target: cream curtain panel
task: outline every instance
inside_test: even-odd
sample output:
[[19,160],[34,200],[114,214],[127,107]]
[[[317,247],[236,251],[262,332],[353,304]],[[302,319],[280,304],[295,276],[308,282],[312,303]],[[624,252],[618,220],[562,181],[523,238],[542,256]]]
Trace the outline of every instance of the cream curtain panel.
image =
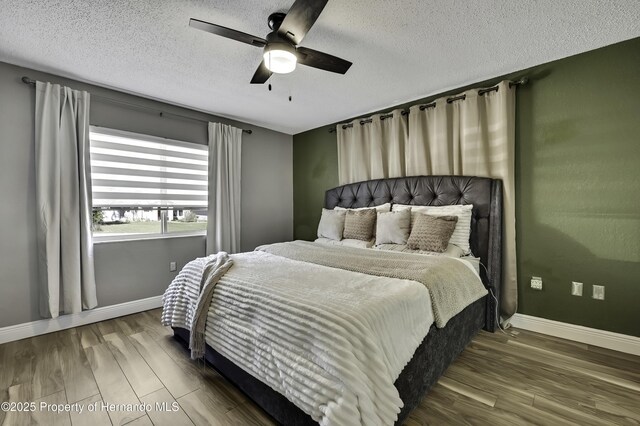
[[[507,80],[498,85],[498,91],[489,91],[481,95],[476,88],[463,93],[464,99],[448,102],[446,97],[435,101],[435,106],[422,108],[418,105],[411,107],[407,125],[399,110],[393,111],[393,117],[381,122],[380,116],[374,116],[371,124],[360,125],[360,120],[354,120],[352,128],[343,129],[341,124],[337,126],[339,180],[341,184],[370,179],[403,176],[430,175],[461,175],[489,177],[503,179],[504,189],[503,282],[501,296],[501,306],[503,318],[511,317],[517,311],[517,286],[515,224],[515,88],[511,88]],[[404,154],[404,163],[399,157]]]
[[466,91],[464,100],[449,102],[444,98],[436,100],[435,107],[420,109],[420,105],[410,108],[409,121],[409,136],[406,150],[407,158],[407,175],[462,175],[498,178],[503,180],[504,190],[503,277],[501,297],[501,306],[503,317],[511,317],[517,310],[517,293],[515,215],[515,88],[511,88],[508,81],[503,81],[498,86],[498,90],[479,94],[477,89]]
[[77,313],[97,306],[91,227],[92,219],[92,208],[89,142],[89,93],[38,81],[36,85],[36,129],[35,133],[37,233],[39,278],[40,282],[40,311],[42,316],[55,318],[62,314]]
[[339,182],[343,184],[365,180],[404,176],[405,170],[405,146],[408,135],[407,119],[401,110],[396,110],[391,117],[384,118],[385,114],[373,115],[370,123],[361,125],[359,120],[354,120],[349,126],[337,125],[338,152]]
[[209,164],[208,171],[209,181],[207,239],[206,250],[208,255],[223,251],[230,253],[236,253],[240,251],[241,237],[240,231],[241,209],[241,159],[242,129],[219,123],[209,123],[208,127],[209,147]]

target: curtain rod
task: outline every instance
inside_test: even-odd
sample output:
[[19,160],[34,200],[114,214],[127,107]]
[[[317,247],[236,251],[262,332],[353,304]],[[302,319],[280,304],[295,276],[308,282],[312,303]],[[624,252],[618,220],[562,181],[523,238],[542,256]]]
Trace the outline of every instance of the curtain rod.
[[[180,114],[169,112],[165,112],[161,110],[154,108],[128,102],[112,98],[99,95],[91,95],[93,97],[114,103],[124,105],[130,108],[135,109],[151,111],[157,112],[160,117],[171,116],[189,120],[205,123],[209,121]],[[24,75],[21,79],[23,83],[30,85],[35,86],[36,81]],[[252,134],[252,129],[242,129],[242,132],[248,134]]]
[[[528,83],[528,77],[523,77],[518,80],[513,82],[509,82],[509,87],[524,85]],[[482,95],[491,92],[498,91],[498,85],[484,89],[479,89],[477,94]],[[452,103],[452,102],[465,99],[466,95],[461,95],[447,98],[447,103]],[[428,108],[432,108],[436,106],[435,101],[427,104],[420,105],[419,109],[423,111]],[[359,121],[360,125],[371,123],[373,119],[371,118],[366,118]],[[343,129],[353,127],[353,123],[349,122],[341,123]],[[380,120],[393,117],[393,113],[380,115]],[[410,110],[404,110],[400,113],[404,116],[410,114]],[[336,127],[329,128],[329,133],[336,132]]]

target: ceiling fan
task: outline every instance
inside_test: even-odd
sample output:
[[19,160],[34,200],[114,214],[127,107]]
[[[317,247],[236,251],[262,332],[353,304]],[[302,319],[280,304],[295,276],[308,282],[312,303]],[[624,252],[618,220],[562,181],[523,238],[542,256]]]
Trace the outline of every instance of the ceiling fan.
[[345,74],[353,63],[325,53],[299,46],[302,40],[318,18],[328,1],[329,0],[296,0],[287,13],[274,13],[269,16],[268,21],[269,28],[272,30],[265,39],[197,19],[191,18],[189,23],[191,27],[255,46],[263,48],[263,59],[251,80],[251,84],[263,84],[271,77],[272,73],[290,73],[295,69],[296,63],[340,74]]

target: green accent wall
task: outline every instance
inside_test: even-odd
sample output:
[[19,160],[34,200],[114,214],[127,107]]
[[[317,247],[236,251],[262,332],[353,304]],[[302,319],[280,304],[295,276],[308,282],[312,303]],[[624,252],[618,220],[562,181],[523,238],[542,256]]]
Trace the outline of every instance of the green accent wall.
[[[530,77],[529,85],[518,87],[516,121],[516,201],[519,301],[519,313],[631,335],[640,336],[640,38],[638,38],[469,86],[482,87],[507,78]],[[294,135],[293,159],[294,187],[294,236],[298,239],[314,239],[326,190],[338,185],[336,136],[325,127]],[[598,301],[591,298],[593,284],[605,286],[605,301]],[[572,280],[584,283],[584,295],[580,297],[570,295]],[[543,291],[532,290],[528,284],[532,275],[543,277]],[[441,96],[466,90],[466,86],[456,90],[411,103],[424,103]]]

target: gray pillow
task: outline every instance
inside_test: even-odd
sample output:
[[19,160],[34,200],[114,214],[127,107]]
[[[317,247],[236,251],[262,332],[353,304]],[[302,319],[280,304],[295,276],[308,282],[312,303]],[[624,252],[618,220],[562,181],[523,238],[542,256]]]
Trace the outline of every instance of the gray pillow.
[[450,239],[455,229],[458,220],[457,216],[440,216],[436,217],[423,214],[419,214],[414,222],[407,244],[408,248],[415,250],[422,250],[438,252],[442,253],[446,251]]
[[410,210],[404,210],[402,211],[378,213],[377,217],[376,236],[376,245],[385,244],[406,244],[410,234],[411,218],[411,214]]
[[376,209],[365,209],[363,210],[347,210],[344,226],[344,231],[343,235],[345,239],[353,239],[365,241],[371,240],[374,232],[374,228],[376,220]]
[[320,221],[318,227],[317,236],[320,238],[326,238],[340,241],[343,237],[343,233],[345,221],[346,211],[333,210],[323,209]]

